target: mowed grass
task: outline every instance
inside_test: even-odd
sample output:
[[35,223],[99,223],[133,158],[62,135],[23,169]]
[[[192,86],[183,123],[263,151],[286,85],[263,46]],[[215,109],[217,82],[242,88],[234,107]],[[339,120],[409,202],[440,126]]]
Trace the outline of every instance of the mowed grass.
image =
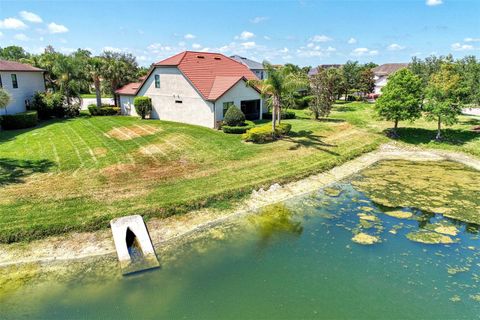
[[288,181],[330,168],[375,148],[387,138],[346,122],[319,122],[308,119],[288,120],[292,125],[292,136],[273,143],[258,145],[242,142],[239,135],[228,135],[216,130],[176,123],[116,116],[112,117],[84,117],[68,120],[44,122],[35,129],[0,132],[0,242],[11,242],[29,240],[70,231],[94,230],[107,227],[110,219],[123,215],[140,214],[146,217],[163,217],[206,206],[222,205],[251,192],[252,188]]
[[[437,123],[427,121],[423,118],[419,119],[414,122],[400,122],[398,131],[399,137],[398,141],[410,145],[420,146],[425,148],[438,149],[463,152],[480,157],[480,132],[472,130],[476,127],[480,126],[480,117],[466,116],[459,116],[459,122],[452,126],[442,126],[444,139],[440,142],[435,141],[435,137],[437,132]],[[344,120],[358,127],[363,128],[371,132],[384,135],[386,131],[393,127],[393,123],[379,120],[376,115],[373,104],[363,103],[351,103],[343,105],[339,105],[334,108],[330,118]],[[304,117],[306,112],[302,111]]]

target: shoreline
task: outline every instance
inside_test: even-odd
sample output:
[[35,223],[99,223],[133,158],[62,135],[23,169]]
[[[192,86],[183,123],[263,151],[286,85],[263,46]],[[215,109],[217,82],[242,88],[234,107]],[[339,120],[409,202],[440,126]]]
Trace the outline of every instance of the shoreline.
[[[310,193],[346,178],[380,161],[387,160],[430,161],[455,161],[480,171],[480,159],[462,153],[409,147],[394,142],[382,145],[376,150],[362,155],[343,164],[326,171],[284,185],[274,184],[267,190],[262,189],[253,190],[251,194],[234,208],[229,210],[203,209],[189,212],[179,216],[174,216],[162,219],[158,218],[153,218],[146,222],[154,248],[159,253],[163,247],[170,245],[196,233],[219,225],[233,219],[239,218],[255,212],[263,207],[295,197]],[[73,233],[59,236],[54,236],[26,243],[0,244],[0,268],[33,263],[41,264],[69,262],[92,258],[110,257],[117,256],[110,229],[106,229],[101,231]]]

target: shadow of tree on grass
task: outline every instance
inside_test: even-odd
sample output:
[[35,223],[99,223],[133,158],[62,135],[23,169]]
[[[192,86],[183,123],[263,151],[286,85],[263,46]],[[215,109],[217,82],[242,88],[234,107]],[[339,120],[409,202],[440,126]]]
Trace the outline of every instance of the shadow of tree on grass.
[[24,178],[34,173],[39,173],[46,172],[55,165],[52,161],[43,159],[44,160],[22,160],[6,158],[0,158],[0,187],[8,184],[19,183],[23,182],[23,178]]
[[338,146],[333,144],[329,144],[323,141],[322,140],[323,136],[318,135],[309,130],[302,130],[295,132],[290,132],[289,136],[283,139],[294,144],[288,150],[296,150],[301,147],[314,148],[320,151],[323,151],[330,154],[338,156],[339,154],[327,148],[335,147]]
[[[436,135],[436,130],[419,128],[399,128],[397,131],[399,136],[398,140],[407,143],[415,145],[428,143],[434,140]],[[447,129],[442,130],[443,140],[440,142],[443,143],[453,145],[462,145],[480,137],[480,133],[473,131],[453,129]]]

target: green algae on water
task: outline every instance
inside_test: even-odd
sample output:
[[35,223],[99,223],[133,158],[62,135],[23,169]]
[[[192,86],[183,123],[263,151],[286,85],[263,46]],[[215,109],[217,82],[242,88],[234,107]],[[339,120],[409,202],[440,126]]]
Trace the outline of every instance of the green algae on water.
[[439,214],[465,222],[480,224],[480,182],[480,172],[459,163],[447,161],[435,162],[430,161],[422,162],[414,162],[402,160],[389,160],[380,162],[364,170],[352,180],[352,184],[358,190],[362,192],[374,202],[379,205],[390,208],[408,207],[419,209],[424,212]]
[[411,232],[406,235],[407,238],[412,241],[428,244],[451,244],[455,242],[452,238],[446,235],[440,234],[435,232],[425,231],[414,231],[416,232]]
[[323,189],[323,190],[325,194],[331,197],[338,197],[342,192],[342,190],[340,189],[329,187],[327,187]]

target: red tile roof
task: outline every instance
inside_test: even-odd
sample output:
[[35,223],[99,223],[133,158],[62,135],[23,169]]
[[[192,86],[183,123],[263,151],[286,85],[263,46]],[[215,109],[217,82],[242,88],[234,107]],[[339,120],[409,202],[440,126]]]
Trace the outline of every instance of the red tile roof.
[[44,70],[39,68],[34,67],[28,64],[25,64],[13,61],[4,60],[0,60],[0,71],[8,71],[29,72],[44,72]]
[[133,82],[135,83],[131,83],[127,84],[120,88],[115,91],[115,93],[123,95],[136,95],[138,89],[139,89],[143,82]]
[[176,66],[187,78],[206,100],[216,100],[220,97],[241,79],[250,80],[254,80],[258,78],[244,65],[234,60],[219,53],[185,51],[154,64],[154,66],[160,67],[165,66]]

